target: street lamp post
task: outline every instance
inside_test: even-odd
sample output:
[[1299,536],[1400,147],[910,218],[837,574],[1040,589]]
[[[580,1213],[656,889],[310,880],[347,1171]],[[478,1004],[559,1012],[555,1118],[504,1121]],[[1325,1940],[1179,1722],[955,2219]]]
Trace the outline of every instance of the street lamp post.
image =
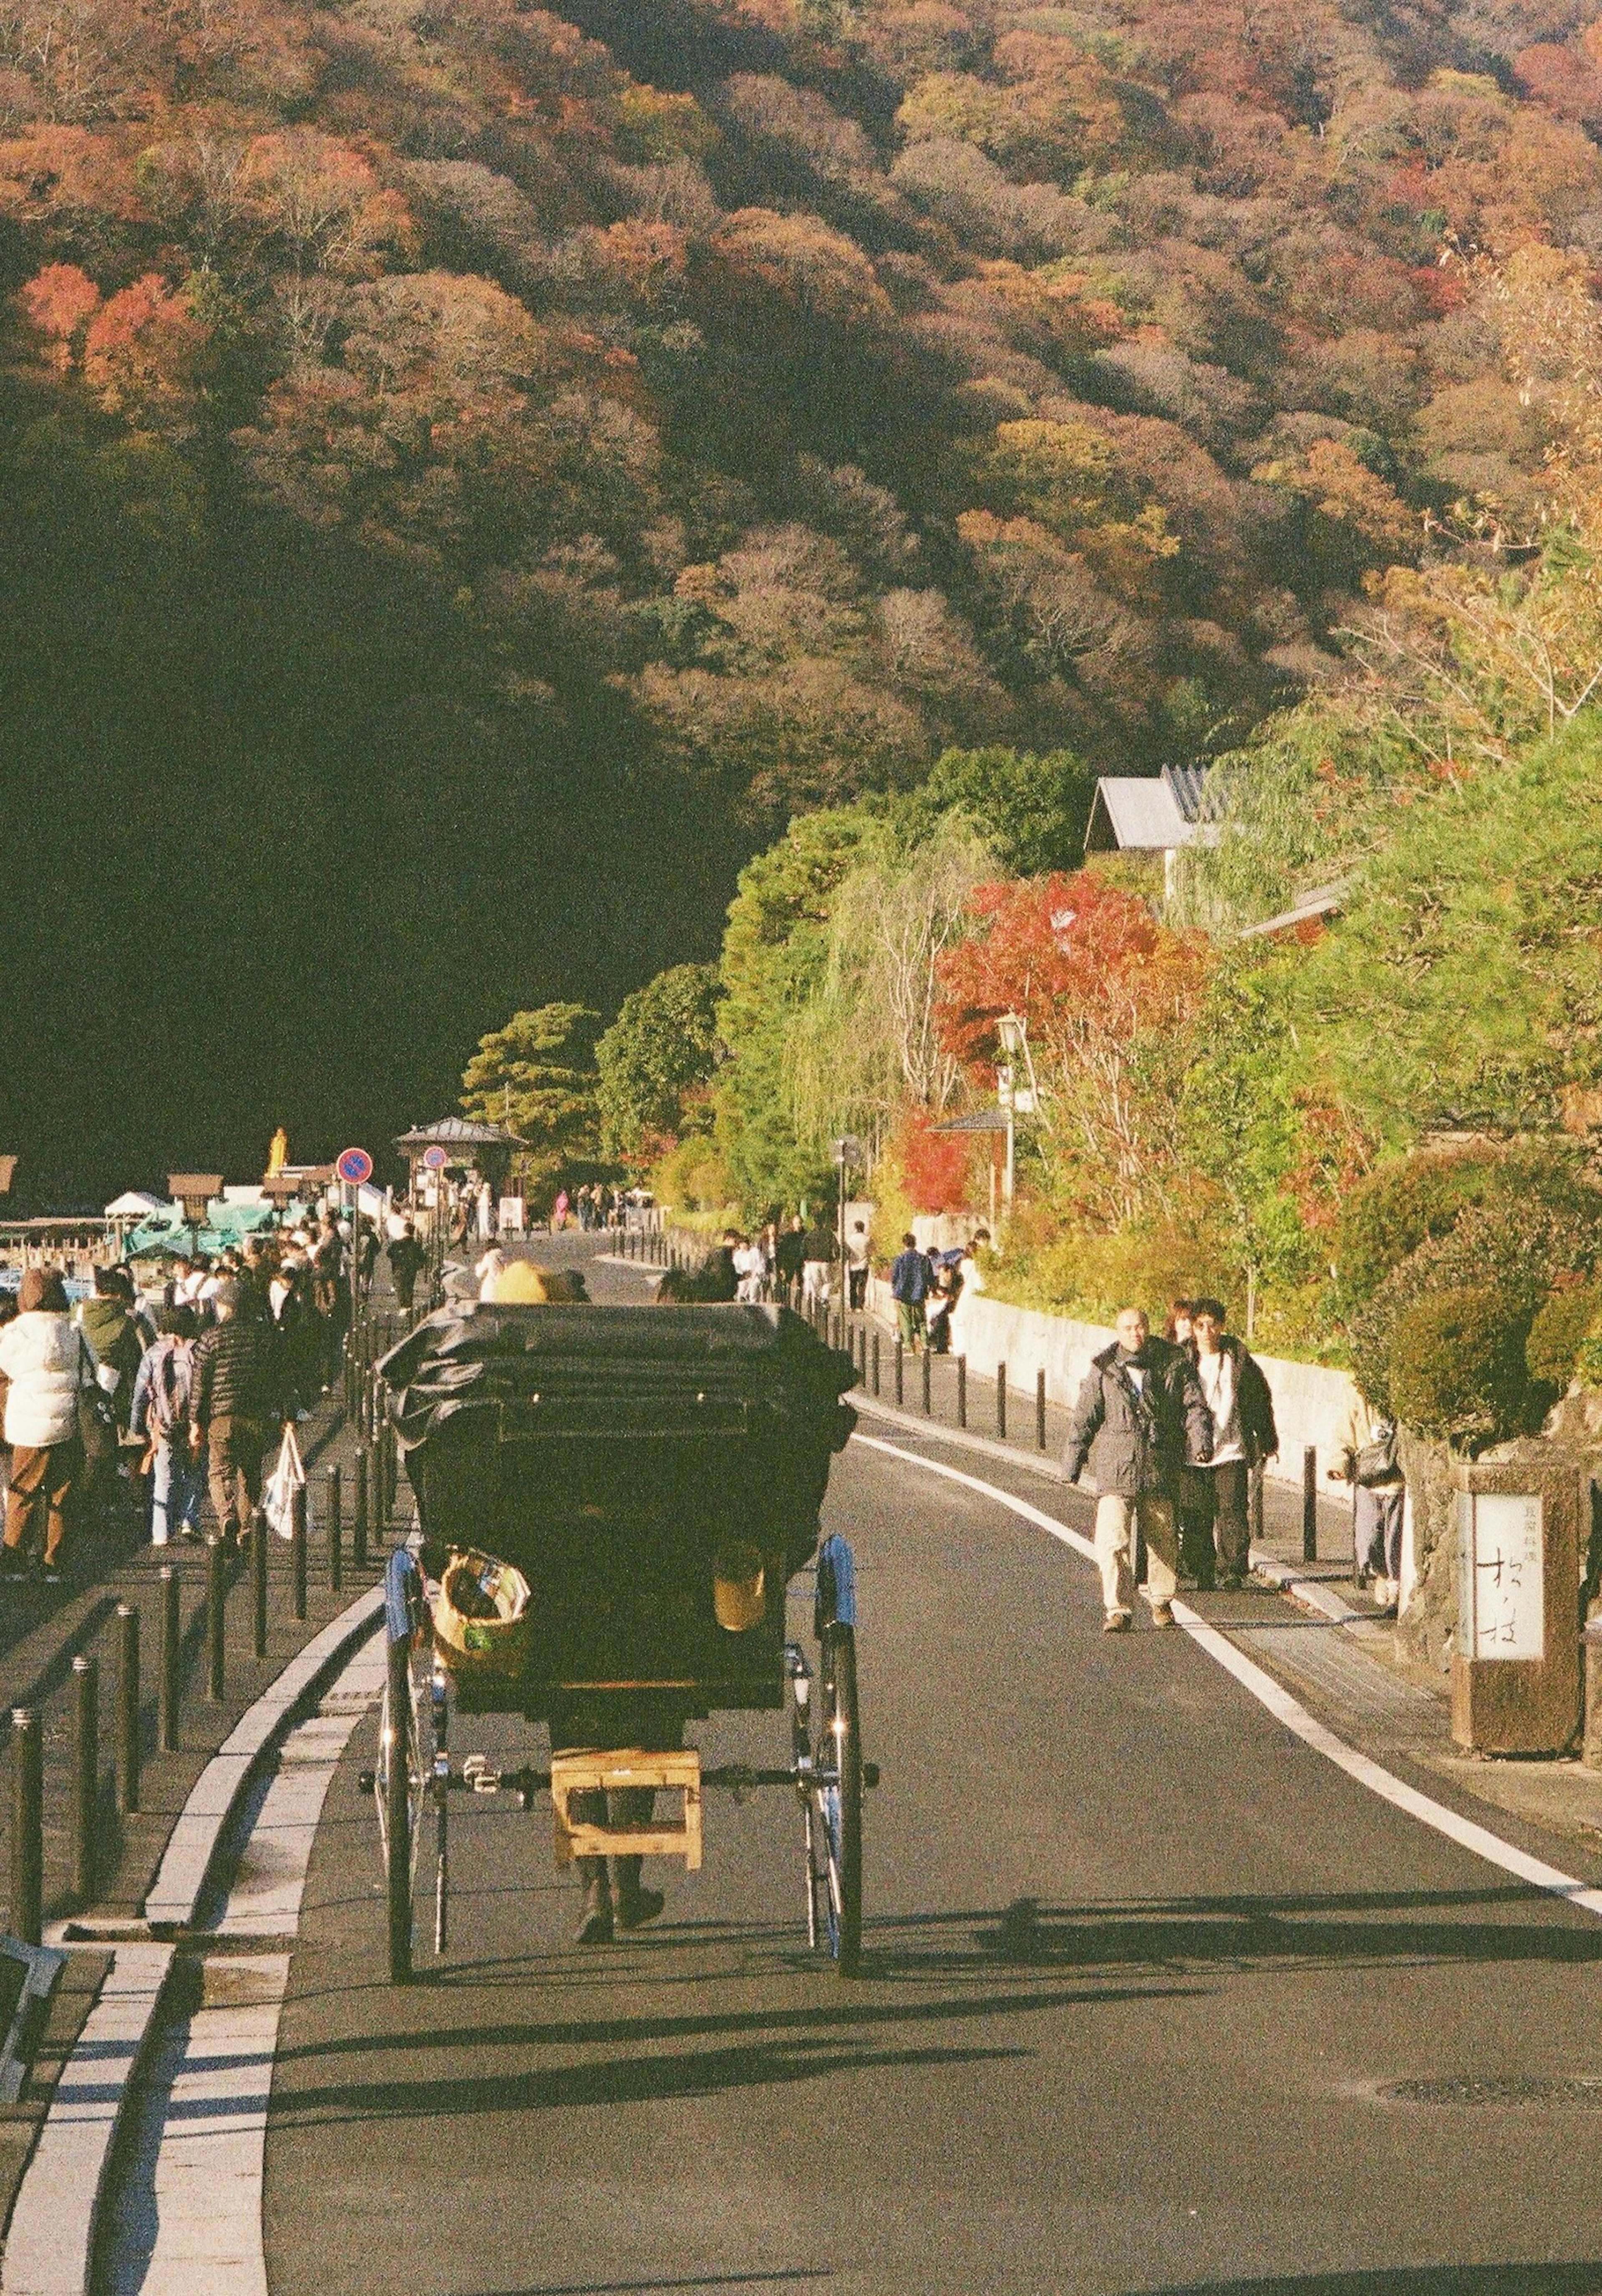
[[1036,1083],[1027,1041],[1027,1019],[1011,1012],[999,1017],[996,1024],[998,1039],[1004,1058],[997,1063],[997,1098],[1006,1118],[1005,1154],[1002,1196],[1004,1212],[1009,1216],[1013,1201],[1016,1178],[1015,1129],[1017,1116],[1034,1114],[1037,1101]]

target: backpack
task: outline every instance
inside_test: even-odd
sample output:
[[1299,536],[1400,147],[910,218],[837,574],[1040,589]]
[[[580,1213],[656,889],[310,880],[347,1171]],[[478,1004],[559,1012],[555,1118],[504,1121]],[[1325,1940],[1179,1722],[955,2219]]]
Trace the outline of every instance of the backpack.
[[188,1414],[189,1380],[180,1375],[177,1347],[170,1343],[160,1350],[154,1366],[148,1396],[148,1426],[151,1440],[159,1443],[170,1441],[174,1428]]
[[1353,1464],[1353,1480],[1360,1488],[1371,1488],[1394,1480],[1399,1471],[1397,1427],[1394,1421],[1385,1418],[1377,1422],[1375,1438],[1357,1449]]

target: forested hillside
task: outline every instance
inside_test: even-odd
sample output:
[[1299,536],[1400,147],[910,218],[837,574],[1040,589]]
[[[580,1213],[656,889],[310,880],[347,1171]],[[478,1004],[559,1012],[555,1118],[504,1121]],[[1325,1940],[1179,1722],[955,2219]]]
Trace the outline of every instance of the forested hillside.
[[[468,1024],[559,988],[605,1004],[670,959],[711,954],[737,865],[799,810],[919,782],[947,745],[1003,744],[1135,768],[1222,751],[1330,669],[1368,574],[1410,560],[1461,498],[1510,532],[1531,516],[1542,442],[1505,364],[1478,266],[1536,242],[1602,257],[1602,29],[1568,0],[1337,7],[1327,0],[1133,0],[1086,8],[585,0],[569,14],[482,0],[11,0],[0,20],[0,212],[6,312],[0,430],[1,701],[24,872],[54,889],[8,905],[5,1066],[31,1077],[8,1122],[74,1083],[58,1018],[69,1011],[151,1119],[186,1072],[214,1128],[281,1086],[298,1122],[341,1122],[323,1078],[360,1046],[379,1072],[361,1119],[422,1113],[388,1096],[449,1070]],[[127,1106],[77,1139],[131,1137]]]

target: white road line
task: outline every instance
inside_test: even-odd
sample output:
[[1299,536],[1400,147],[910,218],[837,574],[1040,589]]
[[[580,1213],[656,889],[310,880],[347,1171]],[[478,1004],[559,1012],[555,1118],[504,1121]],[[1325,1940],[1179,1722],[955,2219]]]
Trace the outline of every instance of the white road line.
[[[1285,1727],[1372,1793],[1492,1865],[1598,1917],[1602,1917],[1602,1890],[1546,1864],[1404,1782],[1369,1757],[1354,1749],[1320,1722],[1287,1690],[1189,1606],[1178,1601],[1173,1605],[1176,1620],[1206,1652]],[[875,1437],[856,1433],[851,1440],[971,1489],[1037,1527],[1093,1563],[1094,1544],[1039,1509],[979,1478]]]

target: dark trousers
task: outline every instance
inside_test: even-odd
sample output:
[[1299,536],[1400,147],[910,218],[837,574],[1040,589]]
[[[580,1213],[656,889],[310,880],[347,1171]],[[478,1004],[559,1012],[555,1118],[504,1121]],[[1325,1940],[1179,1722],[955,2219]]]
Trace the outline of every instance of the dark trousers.
[[1354,1548],[1358,1573],[1400,1580],[1404,1498],[1404,1491],[1368,1488],[1357,1486],[1354,1496]]
[[75,1489],[82,1476],[84,1462],[81,1444],[75,1435],[63,1442],[46,1447],[13,1446],[5,1510],[4,1546],[11,1551],[32,1551],[42,1535],[45,1563],[54,1564],[63,1540]]
[[848,1268],[848,1293],[850,1308],[854,1312],[862,1310],[865,1303],[869,1268],[866,1264]]
[[1249,1471],[1244,1459],[1215,1465],[1188,1467],[1183,1473],[1181,1491],[1181,1567],[1205,1590],[1214,1586],[1216,1574],[1244,1577],[1249,1569]]
[[220,1533],[225,1539],[249,1533],[260,1499],[268,1431],[265,1423],[252,1417],[215,1416],[207,1429],[208,1491]]

